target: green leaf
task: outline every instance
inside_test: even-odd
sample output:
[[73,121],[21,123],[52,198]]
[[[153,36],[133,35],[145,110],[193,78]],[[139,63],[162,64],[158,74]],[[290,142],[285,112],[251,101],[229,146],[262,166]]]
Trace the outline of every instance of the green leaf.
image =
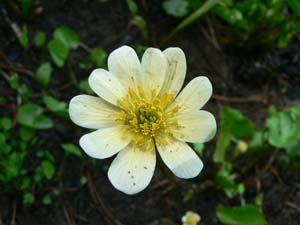
[[20,136],[22,140],[27,141],[31,140],[34,136],[35,134],[35,130],[31,128],[23,126],[20,129]]
[[265,135],[265,130],[263,129],[255,133],[253,137],[249,147],[251,148],[249,149],[256,150],[263,149],[265,146],[266,148],[265,143],[266,140]]
[[245,137],[251,137],[253,136],[255,131],[254,128],[253,123],[242,115],[239,111],[226,107],[225,107],[221,109],[220,121],[219,138],[218,136],[216,151],[214,155],[214,161],[216,162],[220,162],[224,161],[226,152],[228,148],[230,145],[231,140],[236,140]]
[[61,67],[64,65],[67,58],[69,54],[69,49],[68,45],[66,45],[59,40],[55,40],[55,39],[48,42],[48,49],[52,58],[53,62],[59,67]]
[[136,16],[138,11],[138,7],[134,0],[126,0],[127,5],[131,14],[131,15]]
[[200,6],[200,2],[202,1],[198,0],[187,0],[190,8],[193,10],[197,10]]
[[56,99],[50,96],[43,96],[43,100],[49,110],[59,116],[66,118],[68,117],[68,113],[67,104],[64,102],[57,101]]
[[23,125],[26,126],[37,129],[47,129],[53,127],[53,124],[51,120],[47,117],[42,115],[43,111],[43,108],[35,104],[31,103],[27,103],[27,104],[20,106],[18,110],[18,122]]
[[81,186],[82,185],[86,184],[88,180],[86,176],[81,176],[80,181]]
[[244,190],[244,185],[242,184],[237,184],[235,181],[235,177],[232,173],[231,175],[232,165],[229,163],[224,163],[222,167],[217,174],[216,178],[216,182],[223,190],[228,197],[228,198],[232,198],[238,194],[243,194]]
[[29,98],[30,97],[32,93],[32,89],[27,86],[28,85],[23,84],[18,88],[18,92],[22,97],[27,98]]
[[66,26],[62,26],[58,28],[54,31],[54,39],[60,41],[66,48],[70,48],[75,49],[79,46],[80,40],[79,36],[72,30],[68,27]]
[[29,14],[30,9],[33,3],[33,0],[21,0],[21,12],[22,16],[27,17]]
[[7,162],[6,163],[7,166],[5,172],[7,173],[8,177],[16,177],[20,175],[21,170],[23,163],[25,155],[26,154],[18,152],[13,152],[10,156]]
[[208,0],[193,13],[185,19],[173,30],[169,36],[170,37],[174,36],[177,32],[181,30],[187,26],[188,26],[194,22],[198,19],[203,15],[212,9],[215,5],[221,1],[222,0]]
[[268,130],[268,140],[270,144],[276,147],[281,148],[285,148],[293,144],[298,141],[299,143],[300,133],[300,107],[296,107],[292,108],[289,108],[281,112],[276,113],[269,117],[266,122],[266,126]]
[[176,17],[182,17],[188,14],[188,8],[189,4],[187,0],[165,0],[163,3],[163,8],[168,15]]
[[23,48],[27,48],[28,44],[28,30],[27,26],[23,26],[22,28],[21,35],[19,39],[19,41],[21,45]]
[[46,40],[46,34],[44,32],[40,32],[40,31],[36,33],[34,40],[34,44],[38,47],[39,47],[43,46]]
[[221,122],[221,126],[219,131],[219,135],[217,139],[217,143],[216,150],[214,154],[214,161],[217,162],[223,162],[225,159],[225,154],[227,149],[230,145],[231,139],[232,138],[230,132],[229,133],[226,129],[222,129],[222,120]]
[[145,40],[149,39],[148,38],[148,34],[147,25],[145,21],[142,17],[137,15],[138,16],[133,17],[131,21],[132,24],[138,28],[142,35]]
[[231,24],[232,24],[232,20],[231,15],[232,14],[231,10],[226,7],[222,6],[218,6],[220,5],[217,6],[212,10],[214,14],[215,14],[222,19],[227,22]]
[[47,62],[48,63],[45,63],[41,64],[37,70],[36,75],[36,80],[41,84],[44,86],[47,86],[49,83],[52,71],[52,69],[51,64]]
[[55,168],[52,162],[44,160],[43,160],[41,164],[41,168],[43,173],[45,177],[49,180],[53,177],[55,172]]
[[9,82],[10,86],[13,90],[17,90],[19,86],[19,75],[16,73],[14,73],[10,78]]
[[266,223],[264,216],[256,206],[254,205],[248,204],[250,205],[246,205],[237,207],[227,208],[222,205],[219,205],[216,210],[217,217],[220,222],[227,225],[265,225]]
[[88,80],[84,80],[80,81],[78,86],[80,90],[88,94],[93,95],[94,92],[92,90],[89,85]]
[[193,143],[192,146],[193,144],[193,149],[196,151],[199,156],[202,156],[204,148],[204,144],[202,143]]
[[23,202],[25,205],[29,205],[33,203],[34,201],[34,197],[32,193],[28,192],[27,192],[23,194]]
[[226,107],[222,109],[221,114],[222,119],[224,122],[225,129],[228,129],[232,134],[235,138],[250,137],[252,137],[255,131],[253,123],[248,119],[243,116],[240,112],[234,109],[227,107]]
[[288,3],[290,7],[297,16],[300,17],[300,1],[298,0],[288,0]]
[[105,61],[107,57],[107,55],[104,49],[100,48],[94,48],[91,52],[89,56],[89,58],[93,64],[97,67],[103,67],[101,68],[105,67]]
[[69,143],[64,143],[66,144],[62,144],[62,148],[66,151],[67,154],[72,155],[79,157],[83,158],[82,157],[82,152],[78,147],[73,144]]
[[52,202],[51,196],[49,195],[45,195],[42,200],[42,203],[45,205],[50,205]]
[[26,177],[22,180],[22,182],[20,188],[20,190],[24,191],[25,190],[29,189],[30,185],[31,187],[31,182],[30,178]]
[[5,131],[9,131],[12,127],[12,121],[11,119],[7,117],[4,117],[0,119],[0,127]]

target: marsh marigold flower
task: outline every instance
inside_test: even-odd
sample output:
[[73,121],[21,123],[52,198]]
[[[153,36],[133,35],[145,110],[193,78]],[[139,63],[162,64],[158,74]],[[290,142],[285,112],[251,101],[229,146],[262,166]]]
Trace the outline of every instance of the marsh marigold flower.
[[200,222],[201,218],[200,215],[194,212],[190,211],[188,211],[182,218],[182,224],[185,225],[196,225]]
[[123,46],[111,52],[108,58],[108,71],[103,69],[95,69],[91,74],[88,80],[90,87],[99,97],[84,95],[75,96],[71,101],[69,107],[70,119],[79,126],[96,130],[81,137],[79,142],[81,147],[89,156],[99,159],[107,158],[117,154],[110,167],[108,173],[109,179],[115,188],[127,194],[135,194],[145,189],[150,182],[155,169],[157,151],[164,162],[177,177],[184,178],[193,178],[199,174],[203,166],[202,162],[197,155],[186,142],[202,143],[208,141],[215,135],[216,125],[214,116],[210,113],[201,109],[211,96],[212,92],[212,85],[206,77],[200,76],[195,78],[179,93],[185,79],[186,71],[186,60],[183,51],[179,48],[168,48],[162,52],[155,48],[147,48],[140,62],[136,53],[131,47]]

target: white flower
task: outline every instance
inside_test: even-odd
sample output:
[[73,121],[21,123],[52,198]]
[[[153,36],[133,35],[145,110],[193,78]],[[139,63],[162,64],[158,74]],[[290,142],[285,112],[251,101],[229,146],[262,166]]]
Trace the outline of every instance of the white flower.
[[199,223],[201,219],[200,215],[194,212],[190,211],[188,211],[182,218],[182,224],[185,225],[197,225],[198,223],[198,221]]
[[135,194],[146,188],[150,182],[155,169],[157,149],[163,161],[176,176],[182,178],[193,178],[199,174],[203,166],[202,162],[197,155],[186,142],[206,142],[214,136],[216,131],[216,122],[214,116],[210,113],[200,109],[212,95],[212,86],[208,79],[202,76],[194,78],[184,89],[180,94],[178,94],[184,82],[186,73],[186,60],[183,51],[179,48],[168,48],[162,52],[155,48],[147,48],[140,62],[136,53],[131,47],[123,46],[111,52],[108,58],[108,71],[101,69],[94,70],[88,80],[91,88],[99,97],[84,95],[75,96],[71,101],[69,107],[70,119],[79,126],[97,130],[81,137],[80,146],[89,156],[100,159],[107,158],[117,154],[110,167],[108,173],[109,179],[115,188],[127,194]]

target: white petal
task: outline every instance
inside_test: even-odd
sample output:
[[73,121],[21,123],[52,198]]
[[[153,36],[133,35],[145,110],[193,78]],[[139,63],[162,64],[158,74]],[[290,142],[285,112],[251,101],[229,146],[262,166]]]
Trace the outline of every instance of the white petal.
[[164,162],[168,167],[177,177],[186,179],[195,177],[199,174],[203,167],[203,163],[194,151],[186,143],[182,142],[170,137],[164,136],[158,137],[164,139],[160,141],[159,138],[156,143],[157,148],[161,157]]
[[178,104],[180,112],[196,110],[202,108],[212,95],[212,86],[208,78],[203,76],[200,76],[195,78],[191,81],[188,84],[178,96],[173,103],[170,108],[174,107]]
[[179,114],[177,116],[170,120],[170,122],[175,122],[176,120],[177,124],[171,131],[174,137],[182,141],[187,142],[202,143],[208,141],[213,138],[216,132],[216,122],[214,117],[211,113],[202,110],[200,111],[191,112],[187,113]]
[[152,140],[146,149],[141,149],[133,145],[130,145],[119,153],[112,163],[109,169],[108,174],[109,179],[115,188],[127,194],[135,194],[141,191],[146,188],[149,184],[153,175],[155,168],[156,160],[155,149]]
[[110,157],[126,147],[129,143],[130,142],[130,138],[128,135],[124,135],[124,131],[121,127],[117,126],[119,127],[104,128],[85,135],[81,137],[79,143],[83,150],[91,157],[101,159]]
[[126,89],[129,87],[135,88],[136,87],[141,75],[141,65],[137,55],[134,49],[128,46],[123,46],[111,52],[108,58],[108,67],[109,71],[117,77],[125,88]]
[[86,95],[79,95],[72,98],[69,105],[69,114],[72,121],[76,124],[82,127],[93,129],[97,129],[107,127],[115,126],[116,122],[113,115],[118,112],[118,108],[111,105],[101,99],[102,98]]
[[117,78],[113,75],[107,71],[103,69],[95,69],[90,76],[88,80],[90,86],[93,91],[99,96],[105,100],[113,104],[117,105],[117,101],[119,100],[126,95],[125,89],[123,87]]
[[[165,79],[167,66],[167,62],[166,58],[162,52],[158,49],[154,48],[148,48],[145,52],[142,59],[143,76],[143,80],[144,88],[149,92],[146,92],[152,97],[156,97],[156,96],[159,92],[162,86]],[[155,95],[151,96],[151,91],[155,89]]]
[[167,59],[167,64],[168,62],[166,76],[160,95],[167,93],[171,94],[175,97],[177,95],[181,88],[184,82],[186,74],[187,67],[186,64],[186,60],[184,52],[179,48],[175,47],[171,47],[163,51],[163,53]]

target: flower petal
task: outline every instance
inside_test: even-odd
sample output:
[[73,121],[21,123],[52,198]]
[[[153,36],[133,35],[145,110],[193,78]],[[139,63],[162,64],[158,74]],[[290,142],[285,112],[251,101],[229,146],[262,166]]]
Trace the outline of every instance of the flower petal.
[[109,57],[108,58],[108,67],[109,71],[117,77],[125,88],[131,87],[135,88],[136,87],[141,75],[141,65],[138,57],[134,49],[128,46],[123,46],[119,48],[110,53]]
[[95,69],[90,76],[88,80],[90,86],[93,91],[99,96],[105,100],[113,104],[117,105],[117,101],[126,95],[125,89],[123,87],[119,81],[115,76],[111,74],[107,71],[103,69]]
[[208,78],[203,76],[200,76],[195,78],[191,81],[188,84],[178,96],[175,100],[170,107],[171,108],[177,105],[179,106],[179,111],[182,112],[196,110],[202,108],[212,95],[212,86]]
[[189,145],[183,142],[177,140],[173,138],[165,136],[160,136],[156,142],[157,148],[161,157],[164,162],[168,167],[177,177],[186,179],[195,177],[199,174],[203,167],[203,163],[197,155]]
[[115,126],[116,124],[115,117],[111,116],[118,112],[118,108],[105,102],[101,98],[87,95],[79,95],[72,98],[69,105],[69,114],[72,121],[76,124],[82,127],[93,129],[97,129],[107,127]]
[[[167,66],[167,62],[166,58],[162,52],[158,49],[154,48],[148,48],[145,52],[142,58],[143,78],[143,85],[150,97],[156,97],[156,96],[159,92],[162,86],[165,79]],[[152,90],[155,90],[155,93],[152,92]],[[154,93],[154,96],[150,96],[153,95]]]
[[163,51],[163,53],[167,59],[167,64],[168,62],[166,77],[162,88],[161,89],[160,95],[167,93],[171,94],[175,97],[177,95],[181,88],[184,82],[186,74],[187,67],[186,64],[186,60],[184,52],[179,48],[175,47],[171,47]]
[[173,136],[181,141],[187,142],[202,143],[208,141],[213,138],[216,132],[216,120],[212,114],[203,110],[192,112],[183,114],[179,114],[169,122],[176,121],[177,125],[170,130]]
[[102,159],[110,157],[126,147],[129,143],[131,139],[128,135],[124,135],[124,131],[121,126],[117,126],[117,127],[106,128],[95,131],[85,135],[81,137],[79,143],[83,150],[90,156],[94,158]]
[[147,187],[150,182],[154,172],[155,168],[156,160],[155,149],[152,140],[146,149],[141,149],[134,145],[130,145],[120,152],[114,160],[111,165],[109,169],[108,174],[109,179],[115,188],[127,194],[135,194],[141,191]]

